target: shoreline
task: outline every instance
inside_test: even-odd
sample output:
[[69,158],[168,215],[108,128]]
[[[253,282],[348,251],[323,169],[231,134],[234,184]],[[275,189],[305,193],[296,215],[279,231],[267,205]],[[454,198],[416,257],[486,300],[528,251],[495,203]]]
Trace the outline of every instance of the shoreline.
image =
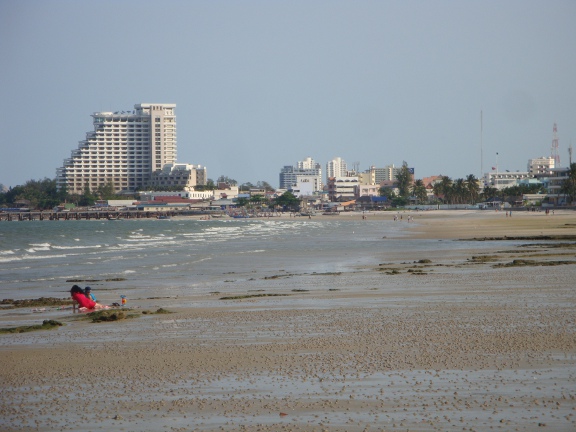
[[[220,300],[227,292],[185,298],[130,299],[134,311],[162,306],[174,313],[159,315],[151,314],[109,323],[91,324],[66,311],[52,311],[47,317],[61,320],[65,325],[57,330],[0,336],[1,381],[0,412],[5,430],[118,429],[141,431],[162,429],[211,431],[222,430],[273,431],[469,430],[494,428],[534,430],[547,426],[551,431],[576,429],[576,338],[575,247],[573,239],[547,240],[540,236],[576,235],[576,212],[506,216],[500,212],[434,213],[413,211],[414,222],[400,221],[410,240],[450,241],[484,236],[499,239],[464,250],[455,247],[426,257],[406,251],[388,251],[381,265],[360,265],[340,274],[294,274],[264,281],[262,287],[288,296]],[[0,322],[45,318],[22,310],[0,312]],[[368,215],[367,222],[386,219]],[[527,238],[508,242],[510,236]],[[523,266],[509,266],[515,261]]]

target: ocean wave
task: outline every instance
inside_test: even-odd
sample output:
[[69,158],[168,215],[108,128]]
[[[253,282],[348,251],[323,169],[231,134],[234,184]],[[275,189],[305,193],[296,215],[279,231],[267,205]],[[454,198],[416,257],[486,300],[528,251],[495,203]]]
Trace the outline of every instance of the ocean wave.
[[37,260],[49,259],[58,258],[65,258],[69,255],[63,254],[59,254],[55,255],[37,255],[39,256],[33,255],[25,255],[20,259],[24,260],[28,259]]
[[86,245],[88,246],[52,246],[53,249],[63,250],[70,249],[83,249],[100,248],[103,246],[101,245],[94,245],[90,246]]
[[44,248],[49,247],[52,245],[49,243],[31,243],[30,246],[32,246],[34,248]]
[[176,237],[150,237],[148,236],[144,237],[144,236],[140,238],[132,238],[124,239],[124,241],[135,242],[142,242],[157,241],[162,242],[168,240],[172,240]]
[[35,253],[39,251],[49,251],[50,249],[50,247],[39,247],[35,248],[25,249],[26,252],[31,253]]
[[5,251],[0,251],[0,256],[5,255],[11,255],[15,254],[15,251],[11,250],[3,250]]

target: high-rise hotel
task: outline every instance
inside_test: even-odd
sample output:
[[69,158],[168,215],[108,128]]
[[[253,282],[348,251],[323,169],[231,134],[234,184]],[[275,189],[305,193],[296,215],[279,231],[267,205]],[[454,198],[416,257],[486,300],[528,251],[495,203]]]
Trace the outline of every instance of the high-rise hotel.
[[153,173],[164,170],[167,165],[176,165],[176,129],[175,104],[155,104],[141,103],[134,106],[134,111],[98,112],[92,114],[94,130],[86,134],[86,139],[79,142],[78,148],[72,151],[71,158],[65,159],[63,167],[57,169],[57,181],[58,189],[66,186],[69,193],[83,193],[87,185],[92,192],[99,187],[112,183],[116,191],[131,191],[148,186],[153,181]]

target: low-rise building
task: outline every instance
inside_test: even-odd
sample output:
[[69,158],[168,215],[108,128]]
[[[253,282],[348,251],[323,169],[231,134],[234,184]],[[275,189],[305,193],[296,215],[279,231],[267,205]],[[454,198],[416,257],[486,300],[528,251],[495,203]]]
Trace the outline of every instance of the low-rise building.
[[485,186],[489,186],[498,189],[502,189],[513,186],[518,185],[520,181],[534,177],[534,176],[527,172],[518,172],[520,171],[512,172],[508,171],[500,172],[494,171],[485,174],[483,180]]
[[563,168],[555,168],[551,169],[550,175],[548,178],[547,186],[548,194],[548,200],[549,204],[556,205],[567,205],[567,195],[561,192],[564,183],[568,178],[570,169],[567,167]]
[[528,173],[533,176],[544,175],[550,175],[552,171],[551,170],[555,168],[555,161],[553,157],[546,157],[542,156],[542,157],[531,159],[529,159],[527,167],[528,169]]
[[199,165],[183,164],[166,164],[162,169],[153,172],[149,183],[150,186],[159,187],[180,187],[184,190],[193,190],[198,185],[206,185],[207,175],[206,168]]
[[357,197],[359,182],[358,177],[329,177],[327,184],[327,190],[330,201],[334,202],[339,201],[344,201],[356,199]]

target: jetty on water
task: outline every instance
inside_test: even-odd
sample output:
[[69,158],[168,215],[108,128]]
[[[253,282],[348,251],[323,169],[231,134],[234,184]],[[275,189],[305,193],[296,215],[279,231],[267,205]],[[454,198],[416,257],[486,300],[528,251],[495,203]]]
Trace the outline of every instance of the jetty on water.
[[74,211],[32,211],[8,212],[0,212],[0,221],[29,221],[38,220],[42,221],[47,220],[53,221],[64,220],[111,220],[134,219],[159,218],[165,219],[170,217],[179,216],[197,216],[206,215],[219,216],[221,212],[183,210],[161,211],[127,210],[114,210],[98,211],[94,210]]

